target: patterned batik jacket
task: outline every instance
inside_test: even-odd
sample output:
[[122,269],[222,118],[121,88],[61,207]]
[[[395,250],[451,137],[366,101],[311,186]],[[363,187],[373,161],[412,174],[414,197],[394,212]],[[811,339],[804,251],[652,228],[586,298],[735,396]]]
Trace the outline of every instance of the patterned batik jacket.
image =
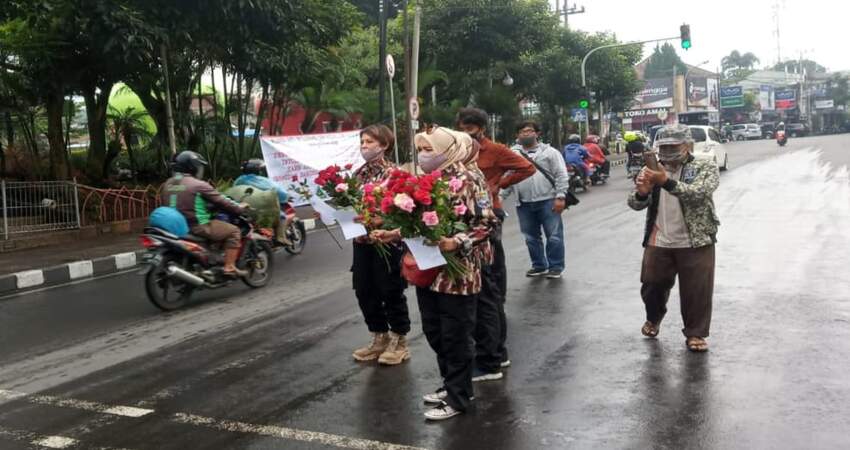
[[680,181],[670,179],[662,186],[656,186],[651,194],[645,197],[634,191],[628,196],[628,205],[635,210],[641,210],[648,208],[644,240],[642,245],[647,246],[654,228],[657,216],[661,189],[665,189],[680,201],[692,248],[704,247],[716,243],[717,230],[720,223],[716,213],[713,198],[713,192],[719,187],[719,171],[717,166],[712,160],[695,158],[691,155],[681,168]]
[[488,238],[492,227],[498,221],[493,211],[490,196],[486,185],[486,181],[480,170],[460,164],[456,164],[442,171],[444,179],[456,177],[464,182],[463,187],[451,197],[454,205],[465,204],[469,212],[463,218],[468,227],[468,231],[454,235],[461,243],[460,247],[456,254],[460,257],[461,263],[466,269],[466,274],[462,278],[453,280],[444,270],[440,273],[430,287],[430,290],[441,293],[456,295],[471,295],[478,294],[481,290],[481,269],[484,264],[490,264],[492,260],[492,249]]

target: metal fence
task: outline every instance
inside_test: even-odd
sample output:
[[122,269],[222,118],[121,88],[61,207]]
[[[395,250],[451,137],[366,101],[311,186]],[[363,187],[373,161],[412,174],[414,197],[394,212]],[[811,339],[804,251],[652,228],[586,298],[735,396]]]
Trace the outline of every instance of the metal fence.
[[158,194],[159,188],[151,185],[141,188],[130,189],[126,187],[101,189],[80,185],[79,191],[81,218],[81,225],[84,226],[147,218],[153,210],[161,204]]
[[0,196],[2,196],[2,231],[4,239],[8,240],[11,236],[31,233],[77,229],[80,225],[78,186],[76,182],[58,181],[26,182],[19,182],[0,180]]

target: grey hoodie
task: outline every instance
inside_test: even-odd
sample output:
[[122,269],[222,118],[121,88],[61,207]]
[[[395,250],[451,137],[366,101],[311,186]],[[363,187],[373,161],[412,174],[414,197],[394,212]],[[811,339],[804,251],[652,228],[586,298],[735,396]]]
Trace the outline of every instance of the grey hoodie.
[[[555,198],[563,198],[569,186],[569,178],[563,157],[559,151],[544,143],[539,143],[536,148],[525,151],[532,160],[552,176],[556,182],[556,189],[538,169],[532,176],[506,189],[501,190],[500,195],[503,200],[508,197],[516,191],[520,203],[525,203],[549,200]],[[516,145],[511,149],[520,154],[523,150],[523,146]]]

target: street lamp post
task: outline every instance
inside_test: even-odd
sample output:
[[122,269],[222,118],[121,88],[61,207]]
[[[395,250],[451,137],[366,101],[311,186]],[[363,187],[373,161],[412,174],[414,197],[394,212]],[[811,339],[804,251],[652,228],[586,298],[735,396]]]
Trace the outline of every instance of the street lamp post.
[[[591,55],[599,50],[610,48],[620,47],[632,45],[640,45],[648,43],[658,42],[678,39],[681,37],[680,36],[640,41],[635,41],[623,43],[607,44],[592,49],[583,57],[581,65],[581,75],[582,87],[585,92],[587,88],[586,77],[586,62]],[[589,114],[586,114],[585,121],[585,129],[589,131]]]

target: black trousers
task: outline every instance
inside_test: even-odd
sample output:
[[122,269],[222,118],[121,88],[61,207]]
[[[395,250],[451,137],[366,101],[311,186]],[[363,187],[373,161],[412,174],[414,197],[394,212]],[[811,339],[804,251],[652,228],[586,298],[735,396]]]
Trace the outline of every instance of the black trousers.
[[508,359],[506,346],[507,328],[505,310],[507,275],[504,250],[501,240],[501,226],[491,234],[490,242],[494,252],[494,264],[482,267],[482,290],[478,297],[475,337],[476,343],[476,366],[480,369],[490,373],[499,371],[501,362]]
[[680,305],[684,326],[682,332],[687,337],[700,337],[705,338],[709,336],[712,313],[712,303],[715,267],[715,246],[711,245],[699,248],[670,249],[647,246],[644,253],[641,277],[642,286],[641,293],[645,306],[647,320],[656,324],[662,320],[667,311],[667,303],[671,289],[674,287],[677,275],[679,280]]
[[436,354],[440,373],[444,381],[444,387],[448,394],[446,402],[456,410],[465,411],[470,407],[470,399],[473,395],[472,374],[474,363],[474,346],[473,337],[477,300],[475,295],[465,296],[445,294],[434,292],[427,288],[416,288],[424,334],[429,344]]
[[353,285],[358,302],[368,328],[370,332],[381,333],[392,331],[401,335],[406,335],[410,330],[410,321],[406,295],[403,294],[407,286],[401,274],[401,258],[404,250],[389,245],[390,256],[386,262],[373,245],[354,243],[352,272],[353,276]]

